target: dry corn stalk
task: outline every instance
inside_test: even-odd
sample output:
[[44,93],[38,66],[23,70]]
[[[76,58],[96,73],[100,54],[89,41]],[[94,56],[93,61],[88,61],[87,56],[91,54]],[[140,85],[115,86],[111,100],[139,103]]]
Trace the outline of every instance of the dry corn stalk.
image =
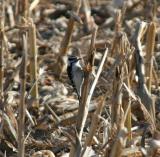
[[153,69],[154,68],[153,65],[153,59],[154,51],[155,43],[156,27],[154,22],[151,22],[148,27],[147,35],[146,50],[146,72],[147,82],[146,82],[149,92],[151,92],[152,77]]
[[27,18],[29,15],[29,4],[28,0],[17,0],[16,3],[16,17],[19,23],[20,21],[21,23],[21,19],[22,17]]
[[[58,78],[60,78],[62,74],[66,68],[67,60],[66,60],[67,58],[66,57],[69,45],[71,41],[72,34],[74,26],[75,21],[76,20],[72,17],[71,16],[68,22],[68,26],[64,37],[61,43],[59,54],[58,59],[57,57],[57,62],[55,64],[55,73]],[[77,0],[73,2],[73,12],[76,12],[77,16],[79,14],[79,10],[81,5],[81,0]]]
[[[128,92],[125,90],[124,92],[123,90],[122,104],[124,112],[126,113],[127,108],[129,107],[129,110],[126,118],[125,125],[127,129],[130,134],[129,139],[131,140],[132,137],[131,132],[131,126],[132,128],[131,119],[131,100]],[[125,33],[122,34],[122,39],[120,41],[120,52],[123,57],[126,53],[128,53],[132,55],[132,47],[131,47],[127,37]],[[130,64],[128,59],[126,63],[125,62],[122,68],[123,72],[123,83],[124,81],[129,89],[131,88],[130,84],[130,80],[129,73],[131,69],[128,68],[130,68]]]
[[134,39],[135,49],[136,73],[138,77],[137,90],[137,94],[141,99],[142,103],[143,103],[153,119],[154,121],[155,119],[155,105],[153,100],[151,96],[151,94],[148,90],[146,86],[145,79],[145,67],[143,62],[144,62],[143,54],[142,49],[141,40],[143,36],[146,31],[146,23],[144,22],[139,22],[138,21],[137,26]]
[[[77,119],[76,127],[78,135],[78,138],[76,138],[76,144],[79,144],[78,140],[79,141],[81,141],[83,130],[87,117],[88,113],[89,103],[87,103],[87,101],[91,79],[92,67],[94,63],[94,46],[97,32],[97,28],[96,26],[92,33],[92,35],[90,47],[88,53],[88,58],[87,64],[85,68],[84,75],[84,81],[82,87],[82,95],[79,103],[79,107]],[[73,145],[70,153],[70,157],[80,156],[80,154],[81,150],[78,150],[82,148],[78,145],[75,145],[74,147]]]
[[121,90],[122,86],[121,73],[121,72],[119,68],[118,67],[116,68],[115,77],[113,83],[113,93],[112,100],[111,115],[111,122],[113,127],[114,125],[114,123],[118,123],[119,122],[120,112],[120,108],[122,105],[122,88]]
[[0,99],[4,98],[3,97],[3,84],[4,70],[3,64],[4,60],[4,39],[3,41],[4,35],[4,2],[1,2],[0,5]]
[[94,134],[95,135],[97,127],[98,127],[98,123],[100,119],[101,113],[105,103],[106,96],[101,96],[100,99],[100,101],[94,114],[93,115],[91,125],[90,130],[87,137],[86,142],[85,146],[86,145],[87,146],[91,146],[93,138]]
[[[88,54],[88,62],[86,66],[85,77],[82,89],[82,99],[80,102],[80,104],[77,118],[77,122],[76,126],[77,128],[78,138],[76,138],[76,144],[80,144],[81,142],[83,131],[84,126],[87,118],[89,107],[89,106],[92,96],[94,90],[100,75],[104,64],[108,53],[108,49],[107,48],[102,58],[101,62],[94,80],[92,84],[91,83],[91,78],[92,70],[94,63],[94,49],[96,36],[97,28],[96,26],[93,32],[93,36],[92,36],[90,48]],[[78,149],[82,149],[80,145],[75,145],[74,149],[73,146],[70,155],[70,157],[75,156],[77,157],[80,156],[79,152],[83,152],[82,151]]]
[[34,25],[32,19],[30,19],[29,31],[28,36],[29,45],[30,57],[30,73],[31,83],[33,83],[32,92],[31,90],[31,95],[35,100],[35,102],[33,106],[37,108],[39,107],[38,92],[38,84],[37,69],[37,52],[36,37],[36,32],[35,23]]
[[114,143],[111,150],[110,157],[121,157],[122,155],[123,148],[124,148],[126,144],[126,141],[127,137],[126,139],[127,135],[127,130],[124,126],[124,128],[121,128],[118,133]]
[[[129,105],[129,110],[126,118],[125,125],[127,129],[130,134],[129,135],[129,140],[133,139],[132,138],[131,130],[132,126],[131,119],[131,99],[129,93],[126,91],[123,92],[123,99],[122,100],[123,104],[122,102],[124,111],[125,113]],[[127,80],[125,81],[128,88],[130,89],[131,85],[130,87],[130,82],[129,77],[125,79]],[[129,73],[128,70],[127,65],[125,65],[124,70],[125,74],[129,75],[127,74]]]
[[117,10],[115,18],[115,33],[112,46],[111,51],[111,55],[113,56],[115,52],[116,54],[117,48],[117,42],[118,44],[120,39],[119,38],[119,33],[121,30],[121,26],[122,20],[121,22],[122,18],[122,14],[120,10]]
[[89,0],[82,0],[82,7],[84,14],[85,17],[84,22],[84,29],[86,32],[90,32],[91,31],[94,24],[94,20],[92,16],[91,15],[91,10],[90,5],[88,1]]
[[25,101],[26,85],[26,70],[27,54],[27,42],[26,33],[24,33],[22,34],[23,50],[23,55],[21,67],[19,75],[21,82],[21,86],[20,90],[21,90],[20,92],[21,94],[19,108],[18,124],[18,157],[24,157],[25,152],[24,139],[24,128],[25,124],[24,126],[25,120]]
[[88,106],[85,106],[90,104],[86,104],[89,91],[89,88],[91,81],[92,66],[94,65],[94,47],[97,31],[97,27],[95,27],[95,28],[92,35],[91,43],[90,48],[88,54],[88,62],[85,68],[87,69],[85,69],[85,73],[84,76],[85,74],[84,82],[82,88],[82,96],[79,109],[78,116],[77,126],[77,130],[79,134],[80,140],[82,136],[82,132],[84,125],[88,112]]

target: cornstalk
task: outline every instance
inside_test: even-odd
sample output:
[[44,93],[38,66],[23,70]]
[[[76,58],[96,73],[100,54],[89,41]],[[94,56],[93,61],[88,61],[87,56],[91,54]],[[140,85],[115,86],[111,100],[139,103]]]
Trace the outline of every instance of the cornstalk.
[[[123,93],[123,107],[125,114],[127,110],[128,107],[128,112],[126,118],[125,125],[129,133],[129,135],[128,139],[131,140],[132,138],[131,127],[132,129],[131,116],[131,99],[129,93],[127,92],[129,91]],[[131,89],[129,77],[127,77],[126,81],[125,81],[127,86],[128,86],[129,89]],[[129,71],[127,65],[123,65],[125,66],[124,69],[126,75],[130,74],[129,73]]]
[[29,4],[28,0],[16,0],[16,17],[18,22],[21,22],[21,17],[27,18],[29,14]]
[[36,37],[36,29],[34,24],[33,23],[32,19],[30,19],[29,33],[28,36],[29,34],[28,42],[29,40],[30,50],[29,48],[30,54],[30,74],[31,82],[33,83],[33,87],[31,93],[31,95],[34,99],[35,97],[36,102],[35,100],[34,106],[38,108],[39,107],[38,94],[38,83],[37,79],[38,81],[37,74],[37,52]]
[[90,5],[88,1],[89,0],[82,0],[82,7],[84,14],[85,18],[84,21],[84,28],[86,32],[89,32],[91,29],[93,25],[91,24],[93,24],[93,20],[91,14],[91,10]]
[[154,102],[150,92],[149,92],[145,82],[144,69],[145,66],[144,65],[143,61],[144,59],[142,55],[143,54],[142,51],[141,39],[146,31],[146,23],[144,22],[139,22],[138,21],[137,26],[134,39],[135,53],[136,72],[136,73],[138,77],[137,90],[137,94],[141,99],[142,103],[143,103],[150,114],[152,117],[154,122],[155,118],[155,102]]
[[[124,113],[126,114],[126,117],[125,126],[130,134],[129,135],[128,139],[131,140],[132,138],[131,129],[132,125],[131,120],[131,99],[129,93],[125,90],[123,94],[123,99],[122,97],[123,103],[122,101]],[[126,34],[124,34],[121,42],[121,49],[122,49],[121,51],[122,55],[125,55],[125,53],[132,53],[133,49],[132,51],[132,47],[131,47],[127,37]],[[124,70],[123,77],[125,77],[124,74],[129,77],[125,78],[127,79],[124,79],[124,81],[129,89],[131,89],[130,80],[129,73],[131,70],[131,66],[129,62],[129,61],[128,59],[126,64],[124,64],[123,69]],[[127,111],[128,108],[128,113]]]
[[[20,97],[19,112],[18,121],[19,119],[18,126],[18,157],[24,157],[25,151],[24,139],[25,121],[25,110],[26,112],[25,105],[25,101],[26,83],[26,75],[27,57],[27,52],[28,48],[27,41],[27,35],[29,35],[25,32],[22,32],[22,37],[23,53],[22,51],[23,56],[22,57],[22,61],[19,75],[21,84],[20,91],[21,96]],[[23,26],[25,25],[26,27],[26,21],[25,21],[28,17],[28,12],[29,14],[28,7],[28,0],[17,0],[16,6],[17,16],[17,20],[18,24],[22,25]]]
[[122,92],[121,88],[122,88],[121,71],[119,69],[119,67],[116,68],[115,77],[113,83],[113,94],[112,99],[111,114],[111,123],[113,127],[114,125],[119,123],[120,113],[121,115],[121,109],[120,111],[122,104]]
[[[75,20],[74,21],[73,17],[70,17],[68,24],[68,26],[64,37],[61,43],[60,49],[59,53],[60,52],[56,63],[55,66],[56,64],[55,69],[55,73],[58,78],[60,78],[62,73],[63,73],[64,70],[66,65],[66,57],[69,45],[71,41],[72,33],[74,28]],[[74,7],[73,5],[73,11],[76,12],[77,16],[79,14],[79,10],[81,5],[81,0],[76,0],[72,2],[74,3]]]
[[93,32],[91,40],[90,48],[88,54],[88,60],[87,64],[85,68],[84,75],[84,80],[82,88],[82,94],[80,102],[79,107],[78,113],[76,126],[78,137],[77,139],[76,137],[76,144],[71,148],[70,157],[80,157],[81,149],[82,148],[80,144],[82,136],[83,130],[87,117],[88,113],[89,103],[87,103],[88,93],[89,93],[90,79],[93,65],[94,61],[94,47],[96,36],[97,30],[97,26],[93,31]]
[[82,136],[82,135],[85,122],[87,117],[88,111],[88,106],[86,106],[90,104],[87,104],[87,100],[88,96],[90,83],[91,79],[90,77],[91,77],[92,70],[94,63],[94,47],[97,31],[97,27],[95,27],[94,32],[93,30],[92,37],[90,47],[88,54],[88,59],[87,63],[88,62],[85,68],[84,75],[85,75],[84,82],[82,88],[82,98],[81,100],[79,109],[78,114],[78,118],[76,127],[79,135],[80,140]]
[[3,64],[4,60],[3,55],[4,46],[3,35],[4,31],[3,33],[4,29],[4,3],[3,0],[0,4],[0,12],[1,10],[0,17],[1,15],[0,24],[0,97],[2,100],[3,96],[3,83],[4,71]]
[[91,125],[90,130],[87,137],[85,144],[85,149],[88,145],[88,147],[91,146],[93,138],[94,134],[95,135],[97,127],[98,127],[98,123],[100,120],[101,113],[105,103],[106,97],[108,95],[105,95],[100,97],[100,102],[99,102],[96,110],[94,114],[93,115]]
[[146,63],[147,61],[146,68],[146,77],[148,78],[146,84],[148,88],[149,92],[151,92],[152,79],[153,69],[154,68],[153,65],[153,57],[154,53],[155,39],[156,31],[156,27],[154,22],[151,22],[149,25],[147,35],[146,50],[147,53],[146,58]]
[[18,129],[18,157],[24,157],[25,152],[24,139],[24,131],[25,115],[25,99],[26,83],[26,70],[27,54],[27,43],[26,34],[23,33],[22,35],[23,49],[23,55],[21,67],[19,76],[20,76],[21,85],[20,92],[21,94],[19,108],[19,114],[18,118],[19,122]]

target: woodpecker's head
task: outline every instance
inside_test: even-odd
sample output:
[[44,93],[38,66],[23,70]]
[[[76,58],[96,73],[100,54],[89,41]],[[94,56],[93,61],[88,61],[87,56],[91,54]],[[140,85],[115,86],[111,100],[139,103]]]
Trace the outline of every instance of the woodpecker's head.
[[82,59],[75,56],[69,56],[68,59],[68,65],[70,66],[72,64],[77,64],[75,63],[79,64],[79,60],[80,60]]

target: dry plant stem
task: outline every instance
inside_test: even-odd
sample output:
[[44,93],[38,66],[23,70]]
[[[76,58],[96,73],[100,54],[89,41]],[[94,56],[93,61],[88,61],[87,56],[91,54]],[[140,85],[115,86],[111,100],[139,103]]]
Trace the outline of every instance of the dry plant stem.
[[98,104],[97,108],[94,114],[93,115],[91,125],[90,130],[87,137],[85,144],[85,149],[86,147],[87,146],[91,146],[93,138],[94,134],[95,135],[97,127],[98,127],[98,123],[101,115],[102,110],[104,106],[106,97],[107,95],[103,96],[101,96],[100,101]]
[[32,10],[34,10],[40,1],[41,0],[35,0],[30,4],[29,11],[29,15],[31,15]]
[[54,119],[54,121],[57,125],[58,124],[62,121],[61,120],[52,109],[48,104],[44,105],[48,108],[47,109],[51,112]]
[[120,32],[122,25],[122,15],[121,10],[119,10],[116,12],[115,25],[115,31],[116,33]]
[[81,139],[82,135],[85,122],[87,117],[88,111],[89,103],[87,103],[88,95],[91,81],[90,79],[92,71],[92,67],[94,64],[94,48],[95,38],[96,40],[97,26],[93,31],[90,47],[88,54],[88,62],[86,66],[85,72],[84,76],[85,74],[84,82],[82,88],[82,94],[81,101],[79,107],[78,113],[78,117],[76,126],[78,134],[79,134],[79,138]]
[[147,84],[146,82],[149,92],[151,92],[152,77],[153,65],[153,59],[154,51],[155,43],[156,27],[154,22],[151,22],[149,25],[147,35],[146,50],[147,53],[146,58],[146,77],[148,78],[147,80]]
[[[61,75],[65,69],[66,63],[66,57],[68,48],[71,41],[72,34],[74,26],[75,21],[74,20],[71,16],[68,22],[68,26],[64,37],[61,43],[59,54],[57,61],[55,65],[56,65],[55,68],[55,73],[58,78],[62,77],[61,76]],[[73,1],[74,5],[73,7],[73,11],[77,13],[75,14],[79,14],[79,10],[81,5],[81,0],[75,0],[77,1]]]
[[5,109],[4,118],[5,124],[6,122],[9,127],[9,128],[8,132],[9,130],[11,134],[9,134],[15,138],[13,139],[17,141],[18,139],[18,133],[17,135],[18,128],[18,124],[14,114],[13,109],[11,106],[7,105],[6,104]]
[[10,27],[14,27],[15,26],[15,22],[14,17],[13,9],[12,5],[8,5],[7,10],[8,15],[10,24]]
[[[76,123],[76,118],[78,113],[76,109],[75,111],[70,112],[62,115],[58,117],[57,121],[59,119],[60,120],[59,123],[55,123],[53,126],[53,128],[57,127],[57,125],[60,126],[65,126],[63,127],[71,125],[75,123]],[[91,117],[94,110],[95,110],[96,106],[95,105],[93,106],[89,106],[89,115],[87,116]],[[53,116],[53,117],[56,116],[58,115],[55,115],[55,112]]]
[[154,132],[156,129],[156,127],[155,122],[152,116],[146,108],[143,103],[139,100],[136,100],[139,102],[140,106],[141,109],[144,115],[144,118],[149,125],[150,123],[150,130],[153,134]]
[[[123,95],[123,107],[125,114],[128,107],[129,106],[130,106],[129,109],[128,113],[126,118],[125,125],[127,129],[130,134],[129,135],[129,140],[133,139],[132,138],[131,129],[132,126],[131,121],[131,99],[128,92],[124,92]],[[129,76],[126,81],[126,84],[130,90],[130,83]],[[126,64],[124,68],[125,72],[125,74],[128,74],[128,69]]]
[[29,37],[28,38],[29,44],[30,48],[29,46],[30,56],[30,74],[31,82],[34,82],[34,86],[32,90],[31,95],[35,100],[35,102],[33,106],[37,108],[39,108],[39,102],[38,97],[39,99],[38,92],[38,84],[37,69],[37,52],[36,37],[36,29],[34,24],[33,23],[32,19],[30,19],[29,34],[28,33]]
[[[105,96],[101,98],[101,102],[99,104],[99,106],[98,106],[96,111],[92,119],[92,121],[90,131],[88,135],[88,139],[87,137],[84,150],[83,154],[84,152],[85,154],[85,150],[87,146],[90,146],[94,135],[95,134],[99,119],[100,115],[104,105],[106,97],[106,94]],[[99,77],[100,75],[104,64],[108,53],[108,48],[107,48],[103,56],[99,67],[95,78],[93,82],[90,90],[88,96],[86,104],[87,105],[89,106],[92,96],[93,93]]]
[[[18,4],[17,2],[18,7],[17,5],[18,9],[17,7],[17,17],[20,18],[20,16],[18,15],[21,15],[21,17],[27,18],[29,14],[28,15],[29,11],[29,4],[28,0],[17,0]],[[18,20],[20,21],[21,19]]]
[[4,1],[1,1],[0,4],[0,109],[3,111],[2,116],[0,131],[0,135],[1,134],[3,129],[4,123],[4,114],[5,116],[4,109],[6,103],[5,102],[4,96],[5,98],[4,93],[5,95],[4,88],[3,80],[4,78],[4,64],[3,66],[4,60],[4,41],[5,43],[4,38],[4,24],[5,18],[4,20],[5,15],[4,17],[5,14],[4,9],[5,11],[4,6]]
[[3,52],[4,50],[4,42],[3,40],[4,36],[3,32],[4,34],[4,3],[2,0],[0,3],[0,17],[1,15],[0,20],[0,99],[4,98],[3,97],[3,84],[4,70],[3,64],[4,60],[4,56],[3,58],[4,54]]
[[124,127],[120,129],[114,143],[109,157],[121,157],[124,146],[125,148],[126,143],[127,131],[125,127]]
[[24,131],[25,115],[25,99],[26,83],[26,70],[27,54],[27,44],[26,33],[24,33],[22,34],[23,50],[23,56],[20,72],[19,77],[20,75],[21,85],[20,92],[21,94],[19,108],[19,114],[18,121],[19,119],[18,125],[19,123],[18,128],[18,157],[24,157],[25,152],[24,139]]
[[156,87],[158,90],[159,84],[158,73],[157,75],[156,70],[153,65],[152,73]]
[[3,33],[1,29],[0,32],[1,30],[0,35],[0,97],[2,100],[3,94],[3,81],[4,73],[3,62],[4,62],[3,59],[4,61],[3,54]]
[[[132,91],[132,90],[129,89],[125,83],[123,83],[123,85],[129,94],[129,95],[133,100],[138,102],[140,106],[140,108],[144,115],[144,118],[149,125],[150,123],[151,128],[150,126],[151,132],[152,132],[157,129],[156,128],[156,127],[153,119],[148,111],[144,105],[145,104],[142,104],[141,100],[138,98],[137,97]],[[127,117],[127,115],[126,114],[131,111],[129,111],[129,105],[127,108],[128,111],[125,113],[124,119],[128,118]]]
[[29,119],[33,127],[34,125],[35,127],[35,123],[31,115],[27,109],[25,110],[27,118]]
[[111,122],[113,127],[116,122],[118,125],[120,114],[120,108],[122,104],[122,92],[121,87],[122,89],[121,73],[118,67],[117,67],[114,81],[113,82],[113,95],[112,100],[111,115]]
[[[131,102],[129,94],[126,90],[124,92],[123,90],[122,105],[123,109],[125,114],[126,114],[126,111],[129,106],[129,110],[129,111],[126,118],[125,125],[126,126],[128,131],[131,133],[131,109],[130,104]],[[122,34],[119,45],[119,50],[122,56],[123,56],[127,53],[132,54],[132,50],[133,51],[131,47],[127,37],[125,33],[122,33]],[[126,61],[122,67],[121,65],[121,71],[122,75],[121,77],[123,78],[123,82],[126,82],[126,84],[130,90],[130,84],[129,73],[129,69],[131,65],[127,62],[129,62],[128,59],[126,64]],[[131,135],[130,133],[129,140],[131,140]]]
[[87,32],[89,32],[91,27],[90,22],[91,24],[92,19],[91,14],[91,10],[90,5],[88,1],[89,0],[82,0],[82,7],[84,14],[85,18],[84,21],[85,19],[84,26]]
[[142,22],[139,22],[137,25],[136,31],[135,34],[135,51],[136,67],[136,73],[138,77],[137,92],[138,96],[140,97],[142,102],[145,106],[148,111],[153,119],[154,121],[155,119],[155,105],[150,93],[149,92],[146,86],[145,81],[144,70],[144,66],[143,59],[144,61],[142,54],[142,50],[141,41],[140,41],[145,32],[146,28],[146,23]]
[[[90,47],[88,53],[88,58],[87,64],[85,68],[86,68],[84,72],[84,80],[82,88],[82,94],[81,99],[79,103],[79,108],[78,112],[77,119],[76,127],[78,135],[78,138],[76,138],[76,144],[80,144],[79,140],[80,141],[81,141],[83,130],[87,117],[88,113],[89,103],[87,105],[87,101],[89,90],[90,85],[91,81],[92,66],[94,65],[94,47],[96,36],[97,31],[97,27],[95,27],[92,33],[92,35]],[[80,153],[78,152],[81,152],[81,147],[80,145],[76,145],[71,147],[70,157],[76,157],[80,156]]]
[[111,51],[111,55],[112,57],[114,53],[117,49],[117,43],[119,42],[119,38],[118,31],[119,33],[121,29],[121,25],[122,21],[121,23],[122,15],[120,10],[117,10],[115,18],[115,33],[112,46]]
[[103,56],[99,67],[95,78],[93,82],[90,90],[88,94],[87,103],[87,104],[90,103],[92,95],[94,91],[96,85],[98,81],[100,75],[105,61],[108,53],[108,49],[107,47]]

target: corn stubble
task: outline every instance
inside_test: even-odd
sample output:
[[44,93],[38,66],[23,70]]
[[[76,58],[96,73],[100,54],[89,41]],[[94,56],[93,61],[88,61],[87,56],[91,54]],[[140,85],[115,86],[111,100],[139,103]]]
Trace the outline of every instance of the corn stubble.
[[[154,17],[147,23],[141,20],[137,21],[131,36],[125,31],[124,26],[125,14],[131,10],[141,2],[137,1],[131,7],[125,8],[125,6],[116,10],[112,25],[114,24],[114,34],[107,47],[106,41],[102,43],[104,49],[93,78],[93,73],[97,55],[99,34],[99,30],[103,28],[96,25],[90,11],[91,6],[88,0],[85,1],[77,0],[73,2],[68,2],[72,7],[65,34],[61,41],[58,55],[52,68],[54,75],[53,81],[63,81],[67,64],[66,60],[70,46],[75,44],[76,41],[72,40],[74,29],[82,26],[83,24],[80,18],[81,8],[83,7],[85,30],[91,34],[88,38],[90,42],[88,45],[88,51],[81,53],[85,56],[84,73],[84,82],[82,88],[82,96],[80,100],[78,108],[71,110],[72,112],[57,111],[55,106],[58,100],[54,101],[55,105],[49,104],[47,100],[50,96],[43,98],[39,91],[42,88],[40,82],[38,61],[38,40],[38,29],[32,18],[32,13],[38,6],[39,1],[35,0],[31,3],[27,0],[23,1],[15,1],[16,17],[14,20],[12,5],[9,6],[11,10],[8,15],[10,20],[10,29],[5,30],[5,9],[7,2],[1,1],[0,12],[1,19],[0,24],[0,96],[1,100],[0,113],[0,142],[3,146],[4,150],[0,148],[0,155],[6,155],[7,151],[5,148],[14,148],[19,157],[23,157],[29,155],[35,157],[39,155],[50,155],[51,157],[58,156],[58,152],[64,152],[63,143],[64,136],[66,140],[66,145],[69,157],[83,157],[95,155],[99,155],[105,157],[136,157],[149,156],[156,157],[160,156],[160,144],[159,140],[160,122],[156,115],[156,100],[151,93],[154,88],[159,86],[158,71],[154,65],[155,50],[157,46],[156,38],[159,27]],[[19,38],[18,44],[21,48],[21,58],[20,62],[13,71],[11,75],[7,75],[7,60],[9,60],[6,54],[8,53],[7,32],[15,28],[18,30]],[[18,98],[13,97],[11,102],[8,98],[8,93],[17,77],[20,87],[18,94]],[[47,134],[52,134],[52,138],[48,139],[38,140],[34,139],[34,132],[44,129],[48,127]],[[95,93],[102,79],[106,83],[103,85],[107,87],[99,97]],[[44,113],[51,115],[50,122],[41,125],[37,125],[43,120]],[[51,141],[56,137],[53,135],[58,135],[62,139],[61,143]],[[39,151],[34,153],[29,149],[32,144]],[[15,99],[18,105],[15,107],[10,104]],[[26,89],[29,81],[30,89]],[[31,123],[28,128],[25,124]],[[9,133],[12,138],[7,138]],[[101,0],[96,3],[101,4]],[[44,47],[49,45],[44,43]],[[13,109],[18,115],[14,114]],[[42,97],[42,103],[39,102]],[[157,16],[154,12],[153,16]],[[68,98],[65,97],[67,103]],[[10,142],[2,142],[6,140]],[[42,113],[42,108],[45,108]]]

